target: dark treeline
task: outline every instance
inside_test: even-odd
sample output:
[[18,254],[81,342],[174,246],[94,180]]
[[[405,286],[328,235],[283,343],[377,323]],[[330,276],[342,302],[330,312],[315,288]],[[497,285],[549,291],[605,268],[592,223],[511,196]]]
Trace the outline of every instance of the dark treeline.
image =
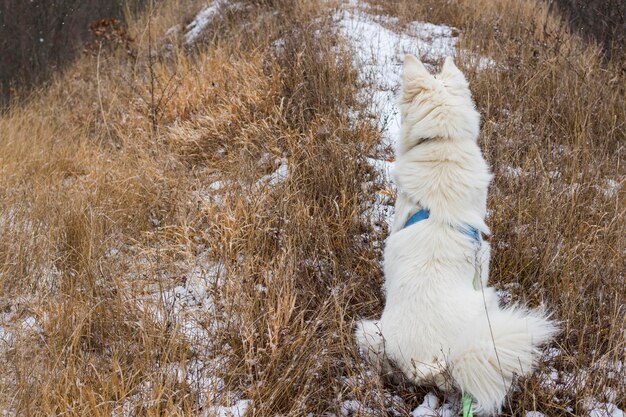
[[[5,104],[17,92],[41,83],[58,69],[71,62],[89,35],[89,24],[97,19],[110,18],[123,19],[126,5],[135,11],[150,0],[0,0],[0,105]],[[574,29],[602,44],[608,56],[626,53],[626,0],[546,0],[555,3]]]
[[52,73],[72,61],[89,35],[89,24],[97,19],[109,18],[124,19],[127,3],[130,11],[135,11],[147,0],[133,0],[129,2],[122,0],[0,0],[0,104],[6,103],[18,91],[23,91],[25,87],[35,86],[46,80]]
[[604,49],[607,57],[623,55],[626,51],[626,0],[547,0],[556,4],[573,29],[594,40],[600,44]]

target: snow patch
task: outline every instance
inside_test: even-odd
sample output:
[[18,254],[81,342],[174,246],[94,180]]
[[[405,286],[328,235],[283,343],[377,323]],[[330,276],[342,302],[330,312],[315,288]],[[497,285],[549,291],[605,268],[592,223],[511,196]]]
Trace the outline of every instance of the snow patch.
[[453,35],[453,28],[422,22],[412,22],[402,34],[386,28],[380,22],[390,22],[391,18],[383,16],[375,17],[360,11],[344,11],[339,16],[339,31],[350,43],[356,55],[355,61],[360,69],[360,81],[367,85],[364,99],[371,96],[370,113],[380,115],[376,123],[383,133],[383,144],[393,145],[400,133],[400,116],[396,104],[396,95],[401,84],[401,66],[404,55],[411,52],[427,63],[432,63],[454,54],[457,40]]
[[[339,32],[349,43],[354,52],[355,65],[359,70],[359,81],[364,85],[360,98],[369,103],[366,116],[374,117],[373,122],[381,132],[382,138],[378,155],[367,160],[379,175],[381,180],[372,209],[375,213],[370,213],[375,231],[380,229],[382,222],[389,227],[392,223],[396,190],[391,181],[390,173],[393,168],[393,156],[388,153],[395,145],[400,133],[400,114],[396,104],[398,92],[401,86],[401,67],[404,54],[411,53],[420,57],[427,65],[436,63],[448,56],[455,55],[457,41],[455,29],[448,26],[415,21],[407,25],[400,31],[391,30],[387,27],[397,26],[397,18],[386,16],[373,16],[358,8],[359,2],[351,3],[352,9],[347,8],[337,14]],[[375,184],[367,184],[363,186],[369,187]],[[363,115],[354,115],[354,117],[363,117]]]
[[[242,417],[250,403],[237,392],[225,392],[225,382],[215,375],[225,372],[232,350],[229,345],[216,344],[213,336],[220,328],[233,325],[238,320],[237,316],[223,314],[219,289],[225,282],[223,263],[212,261],[209,253],[198,246],[198,254],[178,263],[179,274],[161,277],[163,283],[151,288],[146,288],[146,295],[137,300],[139,307],[157,321],[161,321],[178,327],[194,353],[184,362],[172,362],[161,366],[160,372],[165,372],[168,377],[192,387],[197,394],[197,405],[207,417],[220,416]],[[131,415],[125,410],[132,410],[133,406],[149,400],[151,386],[147,383],[136,390],[136,394],[126,399],[121,407],[121,415]],[[217,405],[225,403],[235,405],[226,407]]]
[[251,405],[251,401],[247,400],[239,400],[232,406],[218,406],[210,407],[205,415],[207,417],[244,417],[247,410]]
[[374,413],[373,410],[366,408],[360,401],[356,400],[346,400],[341,403],[340,412],[342,417],[347,417],[356,413],[360,413],[362,415],[371,415]]
[[217,0],[210,5],[202,9],[195,17],[192,22],[187,25],[186,32],[184,36],[185,42],[188,45],[194,43],[199,36],[210,23],[217,14],[222,4],[226,4],[226,2]]
[[288,175],[288,163],[286,159],[282,158],[274,160],[277,166],[276,170],[270,174],[266,175],[262,177],[257,181],[257,185],[262,185],[275,186],[283,182],[287,179]]
[[617,196],[618,193],[621,187],[621,183],[613,179],[609,179],[607,178],[604,182],[604,186],[600,187],[601,191],[606,198],[611,198]]
[[187,25],[185,29],[184,42],[187,45],[191,45],[196,42],[201,34],[214,20],[220,13],[223,8],[230,10],[235,10],[241,7],[241,3],[231,3],[227,0],[215,0],[209,5],[205,7],[197,13],[192,22]]
[[583,400],[583,406],[588,412],[587,417],[624,417],[625,413],[614,404],[610,402],[600,402],[590,398],[586,398],[588,399]]
[[505,166],[504,168],[503,166],[503,173],[505,177],[513,179],[517,179],[522,176],[523,172],[522,168],[520,167]]
[[411,416],[414,417],[454,417],[459,413],[458,405],[447,402],[440,406],[440,402],[437,396],[433,392],[429,392],[424,398],[422,404],[412,411]]

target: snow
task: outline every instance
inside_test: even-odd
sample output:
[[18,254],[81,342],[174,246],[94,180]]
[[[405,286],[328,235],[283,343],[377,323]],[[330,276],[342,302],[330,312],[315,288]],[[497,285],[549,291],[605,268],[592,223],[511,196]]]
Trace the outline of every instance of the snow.
[[499,290],[496,290],[497,295],[501,303],[505,305],[509,304],[512,300],[513,296],[510,291],[502,289],[497,289]]
[[440,402],[437,396],[432,392],[428,392],[424,398],[422,404],[412,411],[411,416],[414,417],[456,417],[459,411],[458,405],[447,402],[440,406]]
[[[567,395],[579,395],[584,391],[586,387],[593,385],[593,375],[592,370],[599,371],[606,376],[610,380],[614,378],[615,373],[619,374],[621,370],[621,362],[617,361],[603,360],[598,360],[591,369],[578,369],[574,372],[570,372],[558,369],[554,366],[554,362],[560,358],[563,353],[558,347],[553,347],[546,350],[543,355],[543,361],[553,366],[547,366],[540,371],[539,376],[541,386],[546,390]],[[587,410],[586,417],[624,417],[624,411],[619,408],[615,403],[618,399],[617,394],[613,388],[607,386],[604,389],[603,396],[606,402],[598,401],[597,399],[586,397],[582,402],[582,408]],[[530,415],[530,417],[541,417],[542,413],[532,412],[538,414]],[[559,397],[555,396],[554,399],[557,403],[560,401]]]
[[624,368],[623,367],[623,362],[621,361],[614,361],[616,362],[609,361],[604,368],[607,370],[607,378],[612,379],[614,379],[616,376],[621,374]]
[[503,173],[506,177],[514,179],[517,179],[522,176],[523,172],[522,168],[520,167],[505,166],[503,169]]
[[[193,353],[185,362],[173,362],[160,366],[158,372],[163,373],[180,383],[184,383],[193,388],[197,395],[196,402],[198,409],[202,409],[205,416],[241,417],[252,404],[238,392],[226,391],[224,380],[216,376],[225,372],[232,350],[229,345],[217,344],[213,335],[223,327],[236,325],[238,316],[222,314],[223,303],[219,296],[219,289],[225,281],[223,264],[212,259],[209,252],[198,245],[196,253],[187,259],[177,262],[176,267],[180,272],[161,277],[163,283],[151,288],[146,288],[146,294],[137,300],[138,306],[155,320],[170,323],[180,329],[183,336],[189,344]],[[126,398],[117,415],[125,416],[132,415],[133,407],[149,400],[151,387],[148,381],[138,387],[135,395]],[[138,262],[141,274],[144,268],[149,268],[149,261]],[[175,279],[177,284],[165,284]]]
[[[241,3],[231,3],[227,0],[216,0],[198,12],[192,21],[185,27],[184,42],[187,45],[191,45],[195,43],[204,30],[209,26],[220,13],[222,9],[235,10],[241,7]],[[170,28],[171,31],[174,28]]]
[[288,163],[286,159],[282,158],[280,159],[276,159],[275,163],[277,166],[276,170],[270,174],[264,176],[257,181],[257,185],[262,185],[275,186],[283,182],[287,179],[288,175]]
[[[609,198],[617,196],[617,194],[621,187],[621,183],[613,179],[608,179],[608,178],[603,182],[605,183],[604,187],[600,187],[601,191],[606,198]],[[624,181],[623,179],[622,182]]]
[[354,400],[346,400],[341,403],[340,412],[342,417],[347,417],[356,413],[360,413],[360,415],[370,415],[374,414],[374,411],[365,407],[360,401]]
[[204,30],[212,21],[219,11],[221,5],[226,2],[216,0],[211,4],[202,9],[195,17],[192,22],[187,25],[184,37],[185,44],[189,45],[193,44]]
[[3,307],[3,311],[0,314],[0,353],[7,352],[18,339],[34,334],[42,332],[41,322],[36,317],[23,313],[30,310],[24,307],[34,303],[35,298],[30,296],[21,296],[17,297],[12,297],[0,298],[0,303]]
[[[380,230],[381,223],[391,226],[394,213],[393,203],[396,190],[390,179],[390,173],[393,168],[393,156],[389,154],[389,149],[394,147],[400,132],[400,115],[396,104],[398,91],[401,85],[401,65],[405,54],[410,53],[420,57],[427,65],[443,60],[446,56],[454,55],[457,42],[454,29],[448,26],[415,21],[407,25],[400,31],[389,30],[385,25],[397,27],[397,19],[389,16],[374,16],[357,7],[360,2],[352,2],[349,7],[337,14],[339,33],[347,39],[355,55],[355,66],[359,68],[359,81],[364,85],[361,96],[362,101],[370,103],[367,110],[368,115],[375,115],[373,122],[381,132],[381,143],[378,155],[368,158],[369,164],[379,173],[382,183],[376,193],[372,216],[374,229]],[[367,188],[374,184],[366,184]]]
[[[338,376],[348,397],[349,398],[339,398],[339,416],[377,416],[386,415],[395,417],[406,416],[406,411],[407,407],[405,401],[399,396],[385,390],[372,389],[369,393],[369,400],[367,405],[360,401],[350,397],[350,393],[357,391],[364,386],[370,383],[376,376],[375,372],[363,362],[351,363],[361,369],[361,373],[348,376]],[[335,413],[324,414],[325,417],[336,417]],[[384,408],[384,412],[379,408],[382,404]],[[322,325],[321,320],[315,325]]]
[[[17,210],[12,207],[5,212],[0,214],[0,228],[5,228],[10,229],[15,227],[17,220]],[[32,227],[32,223],[28,221],[27,226],[28,230]]]
[[610,402],[600,402],[590,398],[588,398],[583,401],[583,407],[587,409],[588,411],[587,417],[624,417],[625,413],[614,404]]
[[336,16],[340,33],[348,42],[354,53],[355,66],[359,69],[359,80],[363,85],[360,99],[368,104],[366,115],[356,114],[352,117],[373,117],[373,123],[381,131],[381,142],[376,155],[367,159],[379,176],[380,184],[368,183],[364,185],[364,193],[374,189],[375,201],[366,216],[371,219],[373,230],[377,232],[385,232],[384,227],[390,228],[394,215],[395,185],[390,181],[394,157],[388,152],[395,147],[400,131],[400,114],[396,104],[399,90],[401,86],[401,68],[404,56],[409,53],[416,55],[432,70],[448,56],[461,56],[466,62],[480,69],[490,68],[496,65],[494,61],[465,50],[458,50],[457,30],[447,25],[438,25],[426,22],[415,21],[401,27],[397,18],[383,15],[374,15],[367,12],[375,9],[366,3],[358,1],[350,1]]
[[525,414],[525,417],[545,417],[545,415],[543,413],[535,411],[530,411]]
[[[379,115],[377,123],[383,134],[383,145],[394,145],[400,131],[400,116],[396,104],[396,96],[401,84],[401,67],[404,56],[409,53],[416,55],[433,70],[433,65],[439,63],[448,56],[461,56],[477,63],[479,69],[494,66],[495,62],[487,58],[478,56],[463,50],[457,51],[457,30],[449,26],[417,21],[412,22],[397,31],[389,29],[384,25],[397,26],[399,19],[387,16],[375,16],[357,8],[343,10],[338,15],[340,33],[349,41],[356,55],[355,60],[360,69],[360,81],[369,86],[364,90],[366,98],[371,97],[370,113]],[[351,2],[353,6],[359,2]]]
[[210,407],[205,415],[207,417],[243,417],[247,410],[251,406],[251,401],[247,400],[239,400],[232,406],[218,406]]
[[206,186],[192,192],[191,197],[189,204],[193,205],[198,203],[207,207],[214,205],[221,205],[223,202],[222,195],[222,191],[227,190],[228,188],[228,182],[219,180],[210,183]]
[[548,360],[553,360],[561,356],[561,349],[560,349],[556,347],[550,347],[546,352],[543,357]]
[[0,344],[7,344],[11,342],[13,337],[13,334],[2,326],[0,326]]
[[404,55],[411,52],[427,63],[432,63],[454,54],[457,40],[453,35],[453,29],[447,26],[413,21],[407,28],[407,32],[396,32],[386,28],[380,22],[394,23],[393,18],[370,15],[362,11],[352,11],[344,10],[340,15],[339,26],[340,32],[350,43],[355,50],[357,64],[360,68],[360,81],[370,86],[366,91],[367,96],[372,95],[371,113],[379,115],[378,125],[383,133],[383,144],[393,145],[400,132],[400,116],[396,104],[396,95],[401,84],[401,66]]
[[176,24],[168,29],[165,33],[164,36],[164,38],[168,38],[174,36],[179,33],[182,29],[182,27],[180,24]]

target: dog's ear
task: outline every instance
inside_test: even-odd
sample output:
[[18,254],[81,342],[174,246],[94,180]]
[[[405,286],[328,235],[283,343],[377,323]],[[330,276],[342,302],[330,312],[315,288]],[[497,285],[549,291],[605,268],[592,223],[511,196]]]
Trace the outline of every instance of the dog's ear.
[[407,54],[404,59],[403,72],[403,84],[405,92],[408,90],[414,90],[417,88],[423,88],[427,82],[434,78],[428,71],[420,60],[413,55]]
[[449,85],[458,86],[467,86],[468,83],[463,73],[456,66],[452,57],[448,56],[445,60],[444,64],[438,78],[445,82]]

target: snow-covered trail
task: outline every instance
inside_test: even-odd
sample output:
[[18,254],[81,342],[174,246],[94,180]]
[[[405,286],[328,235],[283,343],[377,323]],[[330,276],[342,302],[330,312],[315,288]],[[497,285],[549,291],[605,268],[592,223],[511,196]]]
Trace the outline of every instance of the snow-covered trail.
[[349,42],[355,52],[355,63],[360,67],[360,81],[370,86],[363,92],[365,97],[372,98],[370,112],[379,116],[378,125],[382,132],[383,144],[393,146],[399,133],[400,125],[400,117],[395,102],[401,82],[401,66],[404,55],[410,53],[420,57],[426,64],[434,64],[446,57],[454,55],[457,40],[451,27],[422,22],[413,22],[403,28],[400,33],[387,28],[398,24],[398,18],[386,16],[376,16],[366,13],[367,7],[362,5],[358,7],[345,8],[339,17],[339,27],[342,34]]
[[394,212],[392,203],[394,199],[395,189],[389,175],[393,165],[393,150],[400,132],[400,115],[396,104],[397,96],[401,83],[401,67],[404,55],[411,53],[417,56],[427,65],[433,68],[447,57],[456,55],[458,41],[455,29],[448,26],[416,21],[400,27],[396,17],[377,15],[369,12],[370,7],[364,2],[350,2],[337,15],[339,31],[348,42],[353,51],[355,66],[359,68],[360,81],[364,87],[361,93],[361,99],[368,103],[367,114],[375,116],[373,121],[381,132],[381,143],[376,156],[369,159],[370,163],[381,176],[383,189],[377,192],[371,218],[375,225],[384,222],[390,227]]

